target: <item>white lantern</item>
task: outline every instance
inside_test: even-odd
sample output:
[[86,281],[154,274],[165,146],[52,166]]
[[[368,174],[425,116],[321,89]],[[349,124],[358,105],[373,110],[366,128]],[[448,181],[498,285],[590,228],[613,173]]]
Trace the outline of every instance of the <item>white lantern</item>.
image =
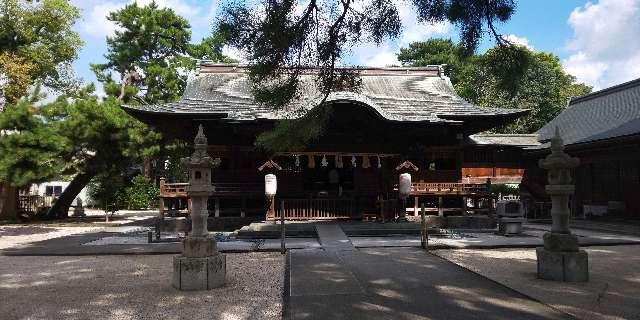
[[268,196],[275,196],[277,191],[277,179],[275,174],[266,174],[265,177],[265,195]]
[[399,177],[399,195],[402,199],[406,198],[410,195],[411,189],[411,175],[408,173],[401,173]]

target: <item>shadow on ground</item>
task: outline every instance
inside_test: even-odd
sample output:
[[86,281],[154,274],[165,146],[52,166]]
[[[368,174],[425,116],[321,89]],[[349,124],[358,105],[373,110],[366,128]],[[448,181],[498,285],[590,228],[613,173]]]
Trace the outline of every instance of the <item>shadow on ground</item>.
[[223,288],[200,292],[182,292],[173,288],[170,281],[172,274],[171,255],[151,256],[98,256],[76,257],[0,257],[0,294],[3,298],[0,313],[3,319],[201,319],[280,319],[284,266],[284,258],[279,254],[273,253],[227,254],[227,285]]
[[370,249],[348,252],[327,252],[319,250],[301,250],[291,252],[291,280],[289,313],[292,319],[571,319],[567,315],[528,298],[517,292],[500,285],[438,257],[417,249],[395,248],[391,249]]

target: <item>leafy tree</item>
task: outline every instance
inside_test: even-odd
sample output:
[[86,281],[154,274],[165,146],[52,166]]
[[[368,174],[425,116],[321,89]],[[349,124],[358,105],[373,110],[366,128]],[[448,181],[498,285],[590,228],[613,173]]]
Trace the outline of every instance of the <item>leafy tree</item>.
[[[134,2],[120,10],[110,13],[107,18],[120,27],[113,36],[107,37],[108,50],[105,56],[107,63],[91,65],[99,81],[103,83],[105,91],[108,95],[121,98],[125,103],[147,103],[151,104],[171,102],[180,98],[186,84],[187,71],[195,68],[197,59],[209,59],[224,62],[233,62],[222,54],[223,38],[219,35],[208,36],[199,44],[190,44],[191,34],[189,23],[169,8],[159,8],[155,1],[141,8]],[[112,78],[115,73],[121,77],[118,81]]]
[[408,48],[401,49],[398,58],[404,65],[415,66],[423,66],[429,64],[449,64],[452,75],[452,82],[458,94],[467,100],[484,107],[497,107],[523,109],[531,109],[530,114],[519,119],[514,123],[497,129],[497,132],[508,133],[529,133],[534,132],[551,120],[563,110],[569,97],[584,95],[592,90],[589,86],[576,82],[575,77],[564,72],[558,57],[550,53],[532,51],[523,46],[513,45],[497,46],[480,55],[467,55],[460,51],[461,45],[455,45],[451,40],[432,39],[425,42],[411,43]]
[[159,136],[144,125],[128,115],[121,109],[119,101],[113,98],[109,98],[102,102],[95,96],[91,94],[91,87],[81,92],[79,96],[71,98],[62,96],[52,103],[39,107],[33,107],[32,101],[24,101],[15,106],[9,106],[0,116],[0,129],[11,133],[1,140],[0,147],[0,178],[5,180],[16,186],[67,176],[73,176],[68,187],[63,192],[48,213],[48,217],[66,217],[70,205],[82,189],[97,174],[118,171],[148,155],[156,152],[158,148],[156,144]]
[[39,80],[48,87],[65,91],[78,89],[71,73],[70,62],[76,58],[78,50],[83,44],[78,34],[72,30],[72,26],[80,16],[80,11],[65,0],[43,0],[39,1],[21,0],[3,0],[0,4],[0,73],[5,73],[10,80],[4,90],[7,104],[15,103],[18,98],[26,94],[28,86]]
[[[379,44],[386,38],[398,38],[402,28],[397,5],[393,0],[377,0],[357,1],[353,0],[327,1],[312,0],[302,3],[292,0],[265,0],[259,2],[259,9],[254,2],[235,2],[225,7],[219,19],[217,30],[229,40],[229,44],[244,53],[250,64],[249,74],[255,99],[277,109],[285,106],[293,99],[301,88],[300,75],[310,66],[318,69],[317,83],[324,100],[332,90],[356,90],[359,84],[357,71],[346,69],[335,68],[343,55],[353,46],[366,40]],[[465,51],[469,53],[474,51],[484,33],[490,32],[501,45],[505,41],[495,30],[495,24],[507,21],[515,10],[514,0],[411,0],[420,21],[427,23],[450,21],[458,26]],[[331,113],[331,107],[315,115],[277,125],[275,130],[259,137],[258,145],[272,151],[283,148],[281,144],[272,143],[286,138],[297,137],[299,142],[291,141],[288,145],[296,146],[305,145],[312,139],[322,133]],[[305,127],[313,127],[312,131],[304,130]]]
[[125,189],[127,208],[135,210],[144,209],[152,207],[159,195],[159,188],[148,178],[143,175],[136,175],[132,180],[130,186]]
[[[21,96],[25,96],[30,86],[37,81],[44,83],[47,87],[64,91],[74,90],[76,81],[72,81],[73,76],[70,71],[70,62],[76,57],[78,49],[83,45],[78,34],[72,30],[72,26],[79,17],[79,10],[64,0],[44,0],[40,1],[20,0],[1,0],[0,5],[0,113],[8,104],[15,104]],[[15,187],[0,179],[0,216],[14,218],[17,210],[17,191]]]
[[88,185],[88,189],[87,192],[93,206],[102,209],[106,214],[117,211],[123,208],[126,202],[126,193],[125,195],[126,182],[123,176],[118,172],[103,172],[94,177]]

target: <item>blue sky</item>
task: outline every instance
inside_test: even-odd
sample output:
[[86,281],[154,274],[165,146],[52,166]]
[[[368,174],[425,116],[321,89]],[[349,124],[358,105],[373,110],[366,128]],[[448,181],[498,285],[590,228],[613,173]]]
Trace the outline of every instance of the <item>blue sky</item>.
[[[499,27],[499,32],[514,41],[526,45],[535,50],[552,52],[560,57],[564,68],[583,82],[592,85],[597,89],[603,88],[640,77],[640,0],[520,0],[515,14],[509,22]],[[104,18],[107,13],[134,1],[144,5],[152,0],[71,0],[74,4],[82,9],[82,19],[74,26],[86,43],[74,64],[75,71],[86,81],[96,81],[89,68],[89,64],[102,62],[106,47],[105,37],[113,32],[115,27]],[[399,48],[413,42],[427,39],[431,37],[457,38],[457,29],[448,23],[426,25],[417,23],[414,11],[408,1],[399,0],[398,4],[404,27],[402,35],[397,39],[378,46],[367,44],[354,48],[344,62],[348,64],[383,66],[397,63],[395,56]],[[160,6],[171,8],[191,22],[194,42],[209,33],[218,9],[219,2],[208,0],[155,0]],[[490,37],[486,37],[478,51],[483,51],[495,44]],[[234,50],[228,49],[228,54],[235,55]]]

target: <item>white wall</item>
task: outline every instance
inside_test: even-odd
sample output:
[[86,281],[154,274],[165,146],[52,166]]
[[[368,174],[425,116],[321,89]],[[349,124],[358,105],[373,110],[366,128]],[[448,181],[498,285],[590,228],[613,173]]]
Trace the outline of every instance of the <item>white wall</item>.
[[[43,196],[45,195],[47,185],[48,186],[61,186],[63,191],[67,188],[66,187],[71,183],[67,181],[50,181],[39,184],[35,184],[31,186],[30,191],[33,194],[37,194]],[[87,206],[88,197],[86,187],[81,190],[81,191],[76,198],[81,198],[83,205]],[[75,205],[75,201],[71,204]]]

